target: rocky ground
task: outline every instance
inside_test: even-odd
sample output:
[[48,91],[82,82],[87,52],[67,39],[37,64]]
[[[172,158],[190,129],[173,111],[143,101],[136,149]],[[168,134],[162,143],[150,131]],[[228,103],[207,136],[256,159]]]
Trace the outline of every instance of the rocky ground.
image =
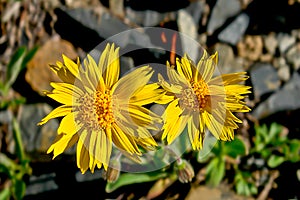
[[[53,161],[45,152],[53,140],[59,122],[54,120],[41,127],[35,125],[57,104],[43,96],[43,91],[51,89],[49,83],[58,80],[47,66],[61,59],[62,52],[74,60],[78,56],[82,58],[97,45],[109,37],[129,29],[148,26],[172,29],[185,34],[197,41],[210,53],[219,51],[219,70],[223,73],[247,71],[251,78],[245,84],[252,86],[252,93],[246,101],[252,110],[250,114],[241,116],[244,122],[239,133],[247,137],[252,124],[277,122],[287,127],[293,138],[300,138],[299,119],[300,109],[300,20],[300,2],[295,0],[189,0],[146,0],[142,1],[134,0],[119,1],[115,0],[90,0],[86,1],[74,0],[54,1],[38,0],[25,0],[23,1],[1,1],[0,8],[1,17],[0,48],[0,80],[4,80],[8,62],[18,47],[25,46],[29,49],[38,46],[38,51],[28,64],[26,70],[21,71],[9,94],[10,97],[21,96],[26,97],[26,103],[14,110],[0,110],[0,151],[12,155],[15,146],[11,132],[12,116],[16,114],[21,130],[24,147],[31,160],[32,176],[28,177],[28,185],[24,199],[49,199],[65,197],[79,199],[91,195],[102,198],[129,198],[146,197],[152,183],[122,189],[110,194],[104,192],[105,183],[100,172],[93,175],[81,175],[74,162],[74,149]],[[191,185],[176,183],[157,198],[182,199],[198,199],[197,194],[203,194],[203,199],[246,199],[235,194],[225,182],[214,190],[203,185],[197,186],[198,177]],[[299,199],[300,195],[292,190],[284,184],[289,181],[289,172],[280,175],[278,186],[281,190],[268,190],[265,196],[256,195],[262,199],[275,199],[281,194],[284,199],[289,198]],[[129,55],[121,58],[122,65],[130,68],[140,64],[140,58]],[[142,48],[146,46],[143,37],[148,37],[146,32],[142,38],[131,40],[125,45],[134,45]],[[145,52],[156,62],[160,57],[155,52]],[[184,51],[189,45],[184,43],[176,46],[177,50]],[[299,170],[299,163],[292,166]],[[292,186],[300,187],[299,182]],[[282,195],[283,190],[287,196]],[[6,97],[0,97],[4,101]]]

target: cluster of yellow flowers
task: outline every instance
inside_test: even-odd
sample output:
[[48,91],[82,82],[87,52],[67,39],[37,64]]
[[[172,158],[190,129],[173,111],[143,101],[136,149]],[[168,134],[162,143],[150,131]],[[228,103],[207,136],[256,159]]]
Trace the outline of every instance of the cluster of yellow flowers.
[[[234,137],[234,130],[238,128],[239,119],[233,115],[233,112],[246,112],[250,110],[243,101],[250,88],[239,83],[245,81],[248,77],[245,72],[229,74],[213,77],[218,57],[217,53],[209,57],[205,50],[197,65],[186,55],[180,59],[176,58],[176,66],[172,66],[167,62],[167,78],[158,73],[158,83],[149,83],[154,71],[150,66],[139,67],[120,78],[119,49],[108,43],[97,64],[93,58],[88,55],[82,66],[78,58],[76,63],[63,55],[63,63],[59,62],[50,66],[63,82],[57,83],[50,83],[54,90],[46,93],[47,96],[62,104],[38,123],[42,125],[52,118],[63,117],[58,130],[58,136],[50,147],[48,153],[53,152],[54,158],[70,147],[77,143],[76,155],[77,159],[77,165],[83,174],[89,169],[94,172],[95,167],[108,169],[113,146],[126,155],[137,160],[142,154],[141,148],[147,150],[155,150],[158,144],[149,131],[152,130],[161,131],[161,141],[170,144],[182,133],[186,126],[189,138],[193,149],[199,151],[202,147],[206,128],[218,139],[231,141]],[[164,115],[159,116],[144,106],[151,103],[166,104]],[[162,123],[162,130],[158,129]]]

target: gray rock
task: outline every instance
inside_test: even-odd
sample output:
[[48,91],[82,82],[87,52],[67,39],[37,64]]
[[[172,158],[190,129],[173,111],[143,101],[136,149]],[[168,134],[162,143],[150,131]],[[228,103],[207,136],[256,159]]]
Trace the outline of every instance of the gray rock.
[[232,73],[237,72],[244,71],[243,67],[237,60],[234,54],[233,49],[229,45],[222,43],[218,43],[215,48],[215,51],[218,51],[219,60],[218,64],[218,68],[222,74],[226,73]]
[[278,71],[278,75],[280,79],[284,81],[288,81],[290,78],[290,70],[289,66],[285,65],[285,66],[280,67]]
[[296,39],[296,38],[288,34],[284,33],[279,33],[277,36],[277,38],[279,46],[280,53],[282,53],[282,54],[286,52],[294,43],[295,45]]
[[227,19],[238,14],[241,10],[241,5],[239,0],[218,0],[213,9],[212,12],[211,16],[209,20],[207,30],[208,34],[212,34],[215,30],[222,26]]
[[134,10],[129,7],[126,7],[126,17],[132,22],[137,24],[141,26],[155,26],[162,22],[167,15],[167,13],[160,13],[156,11],[151,10],[139,11]]
[[200,19],[204,9],[205,3],[202,1],[194,1],[196,2],[191,2],[189,6],[184,9],[186,11],[191,15],[195,23],[195,24],[199,24]]
[[273,64],[275,68],[279,68],[287,66],[287,65],[286,61],[284,57],[278,57],[273,59]]
[[55,182],[55,173],[52,173],[48,174],[43,174],[39,176],[31,175],[29,180],[29,184],[26,187],[26,191],[25,196],[34,195],[58,189],[58,185]]
[[42,126],[38,126],[37,123],[48,114],[50,113],[52,109],[49,105],[45,104],[32,104],[28,105],[22,105],[20,112],[19,121],[21,131],[22,135],[23,144],[26,152],[33,153],[45,153],[52,143],[57,135],[58,121],[55,119],[50,120],[49,122]]
[[197,34],[197,27],[193,19],[189,13],[184,10],[179,10],[178,13],[178,23],[179,31],[189,37],[191,38],[183,37],[181,37],[181,39],[183,51],[184,52],[188,54],[192,60],[196,60],[198,55],[198,44],[195,40],[197,39],[198,32]]
[[271,95],[268,99],[260,104],[252,113],[252,115],[258,119],[261,119],[280,111],[291,110],[295,110],[300,108],[300,78],[299,73],[295,72],[289,82],[286,83],[283,88],[279,90],[275,93]]
[[300,44],[298,44],[294,46],[289,49],[286,55],[286,58],[289,64],[290,63],[296,71],[297,70],[300,68]]
[[232,45],[236,45],[239,40],[241,39],[245,32],[249,24],[249,20],[250,20],[248,15],[244,13],[242,13],[218,35],[218,37],[221,41],[226,42]]
[[263,37],[266,50],[273,55],[275,54],[276,49],[278,45],[278,42],[276,38],[275,34],[272,34],[272,33],[268,35],[264,37]]
[[262,95],[272,92],[278,89],[280,85],[280,81],[276,71],[274,67],[270,64],[266,63],[257,63],[251,68],[250,73],[250,75],[253,87],[255,99],[259,100],[260,99]]

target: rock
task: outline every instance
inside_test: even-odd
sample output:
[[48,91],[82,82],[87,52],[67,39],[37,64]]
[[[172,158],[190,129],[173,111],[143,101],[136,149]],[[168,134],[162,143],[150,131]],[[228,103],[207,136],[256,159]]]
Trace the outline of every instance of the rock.
[[286,52],[294,43],[295,45],[296,39],[296,38],[288,34],[283,33],[279,33],[277,36],[277,38],[279,46],[280,53],[282,53],[282,54]]
[[286,55],[287,62],[291,64],[295,70],[298,70],[300,67],[300,43],[296,43],[298,44],[294,46],[289,49]]
[[239,40],[241,39],[245,32],[249,24],[249,20],[250,20],[248,15],[244,13],[242,13],[218,35],[219,40],[226,42],[232,45],[236,45]]
[[291,79],[283,86],[283,88],[279,90],[275,93],[271,95],[268,99],[261,103],[257,108],[253,110],[252,115],[258,119],[259,120],[263,118],[267,117],[277,112],[283,111],[294,110],[299,109],[300,107],[300,77],[298,73],[294,72]]
[[32,89],[39,93],[39,94],[43,94],[43,91],[47,90],[47,91],[51,90],[50,82],[59,82],[61,81],[54,72],[50,69],[49,64],[55,64],[57,60],[62,62],[62,54],[64,54],[70,58],[76,61],[77,54],[72,44],[65,40],[61,39],[57,36],[56,36],[51,39],[47,41],[44,45],[40,47],[34,56],[32,60],[28,63],[25,77],[27,82],[31,85]]
[[278,45],[278,41],[277,41],[275,33],[271,33],[267,35],[268,36],[263,37],[264,43],[266,49],[270,54],[274,55],[277,47]]
[[263,44],[262,37],[258,35],[256,36],[247,35],[242,41],[238,42],[237,47],[238,55],[241,57],[254,61],[258,60],[260,56],[262,53],[263,48]]
[[126,17],[133,23],[137,24],[141,26],[156,26],[164,20],[164,18],[169,14],[167,13],[160,13],[156,11],[149,10],[143,11],[138,11],[134,10],[129,7],[127,7],[126,10]]
[[253,87],[255,99],[259,100],[264,95],[268,93],[273,92],[278,89],[280,85],[280,81],[278,77],[277,72],[273,66],[267,63],[256,63],[250,70],[250,74],[251,80]]
[[114,0],[109,0],[109,7],[111,12],[116,16],[122,18],[124,18],[125,14],[124,7],[124,1]]
[[282,80],[286,82],[287,81],[290,79],[290,70],[289,66],[285,65],[286,66],[281,66],[283,67],[279,68],[278,73],[278,77]]
[[122,56],[121,58],[120,56],[120,76],[122,76],[127,73],[133,69],[134,69],[135,65],[134,67],[134,62],[132,58],[130,57],[126,57]]
[[211,16],[208,23],[207,27],[207,31],[209,35],[213,34],[215,30],[219,28],[224,24],[227,19],[234,16],[240,12],[241,10],[241,5],[239,0],[228,0],[226,1],[222,0],[218,0],[215,5],[212,11]]
[[200,19],[205,7],[205,3],[202,1],[194,1],[196,2],[191,2],[189,6],[184,9],[187,12],[191,15],[193,19],[195,24],[199,24]]
[[182,43],[183,52],[187,53],[190,57],[192,60],[196,60],[198,55],[198,44],[195,45],[195,41],[193,41],[197,39],[198,32],[197,34],[197,27],[193,19],[189,13],[184,10],[179,10],[178,13],[178,25],[179,31],[189,37],[182,37],[180,38]]
[[51,173],[47,174],[43,174],[39,176],[31,175],[29,179],[29,184],[27,184],[26,189],[25,198],[32,195],[35,195],[47,192],[58,189],[58,185],[55,182],[55,173]]
[[273,62],[273,66],[278,69],[279,68],[286,66],[287,66],[286,61],[284,57],[276,57],[278,58],[274,58]]
[[[49,105],[45,104],[32,104],[28,105],[22,105],[20,112],[19,121],[21,131],[22,135],[23,144],[25,149],[25,152],[30,153],[45,153],[52,143],[57,135],[58,121],[55,119],[50,120],[49,122],[41,126],[38,126],[37,123],[41,121],[41,119],[45,117],[52,109]],[[51,159],[49,155],[49,160]]]
[[234,54],[233,50],[230,46],[226,44],[218,43],[215,48],[215,51],[218,51],[219,60],[218,64],[218,68],[222,74],[231,73],[237,72],[244,71],[243,67],[237,60]]

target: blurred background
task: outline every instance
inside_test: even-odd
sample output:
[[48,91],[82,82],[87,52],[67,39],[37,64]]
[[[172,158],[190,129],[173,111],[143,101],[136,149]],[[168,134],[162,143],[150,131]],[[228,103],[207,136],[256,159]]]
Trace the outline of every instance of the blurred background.
[[[300,0],[294,0],[134,0],[22,0],[0,0],[0,127],[0,199],[47,199],[60,198],[80,199],[88,197],[92,199],[186,199],[190,200],[203,199],[300,199],[300,74]],[[173,164],[164,169],[149,173],[139,174],[121,173],[118,182],[108,184],[103,178],[103,170],[98,170],[93,174],[87,173],[82,175],[76,166],[74,147],[52,161],[52,156],[45,153],[55,138],[59,120],[52,120],[43,126],[37,126],[38,122],[59,104],[43,96],[43,90],[51,90],[50,82],[59,80],[47,65],[61,59],[62,53],[74,60],[78,57],[83,58],[101,42],[114,35],[129,29],[148,26],[167,28],[183,33],[195,40],[210,53],[219,52],[219,70],[223,73],[247,71],[251,78],[244,84],[252,86],[252,92],[246,100],[247,105],[253,110],[249,113],[237,115],[243,122],[237,131],[235,140],[231,142],[218,142],[204,159],[196,152],[186,152],[181,158],[190,161],[196,176],[188,183],[182,184],[178,179],[180,173]],[[165,60],[172,60],[172,53],[152,50],[143,50],[121,56],[121,69],[128,69],[144,63],[165,63]],[[158,41],[176,52],[184,52],[189,46],[176,35],[166,34],[163,30],[153,42],[146,32],[141,32],[141,36],[125,42],[125,46],[145,48],[144,38],[148,38],[153,44]]]

